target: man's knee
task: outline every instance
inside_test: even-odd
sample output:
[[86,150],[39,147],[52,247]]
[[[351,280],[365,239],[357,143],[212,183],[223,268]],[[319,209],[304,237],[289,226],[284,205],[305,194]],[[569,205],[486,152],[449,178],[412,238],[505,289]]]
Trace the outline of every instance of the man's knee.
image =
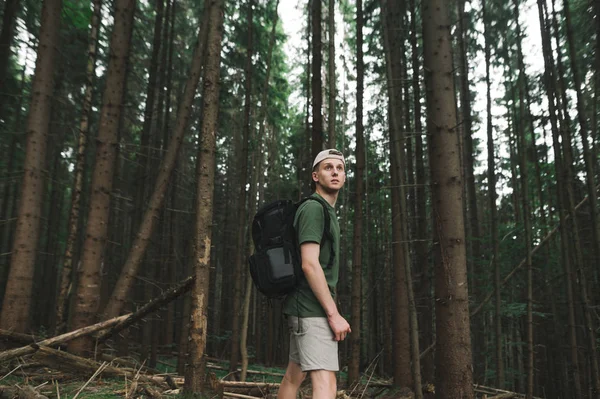
[[286,380],[293,385],[298,386],[302,383],[306,376],[306,372],[303,372],[299,365],[290,361],[287,368],[284,376],[284,380]]
[[[325,397],[335,398],[337,386],[336,381],[336,374],[334,371],[324,370],[314,370],[310,372],[312,385],[314,393],[320,393],[319,398],[322,395],[327,395]],[[317,396],[315,394],[315,399]]]

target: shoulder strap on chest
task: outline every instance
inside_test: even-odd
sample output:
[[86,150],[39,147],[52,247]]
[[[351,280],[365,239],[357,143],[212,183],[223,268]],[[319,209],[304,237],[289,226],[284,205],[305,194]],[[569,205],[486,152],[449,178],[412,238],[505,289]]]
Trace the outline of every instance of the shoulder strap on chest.
[[324,230],[320,245],[322,248],[327,240],[330,244],[330,258],[327,264],[326,268],[332,268],[335,257],[335,252],[333,236],[331,232],[330,226],[331,222],[328,207],[324,200],[319,197],[311,196],[302,199],[298,204],[299,207],[303,203],[308,200],[313,200],[321,204],[322,206],[324,221]]

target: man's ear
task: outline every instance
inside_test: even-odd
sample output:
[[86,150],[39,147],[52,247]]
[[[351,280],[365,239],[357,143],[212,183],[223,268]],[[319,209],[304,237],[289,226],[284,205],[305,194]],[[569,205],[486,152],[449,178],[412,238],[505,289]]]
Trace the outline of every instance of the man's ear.
[[318,180],[317,172],[313,172],[311,173],[312,179],[315,182],[319,181]]

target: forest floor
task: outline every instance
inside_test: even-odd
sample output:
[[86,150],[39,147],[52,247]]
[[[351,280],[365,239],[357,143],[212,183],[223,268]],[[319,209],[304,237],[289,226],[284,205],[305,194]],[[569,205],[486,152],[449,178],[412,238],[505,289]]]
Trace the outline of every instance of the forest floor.
[[[155,368],[151,369],[131,358],[111,358],[103,355],[99,362],[70,355],[69,360],[62,357],[66,353],[56,350],[40,348],[36,354],[20,357],[0,365],[0,399],[65,399],[88,398],[92,399],[131,398],[173,398],[180,397],[184,378],[175,372],[176,358],[160,357]],[[245,382],[239,382],[239,372],[230,373],[227,361],[211,358],[207,363],[207,379],[202,399],[246,399],[275,398],[284,370],[280,368],[270,368],[251,364]],[[338,373],[338,394],[336,399],[413,399],[413,393],[407,389],[398,390],[392,387],[391,381],[379,378],[366,370],[359,384],[350,387],[344,386],[345,372]],[[524,398],[523,395],[487,387],[475,385],[476,398]],[[302,399],[310,399],[312,395],[310,382],[307,378],[302,385],[298,397]],[[424,398],[428,399],[434,396],[434,387],[428,383],[424,388]]]
[[[114,359],[110,362],[102,362],[96,371],[92,372],[89,368],[79,372],[74,360],[67,365],[64,360],[51,364],[33,356],[20,358],[9,365],[0,365],[0,399],[9,398],[39,399],[114,398],[169,398],[179,397],[183,378],[175,373],[174,359],[164,358],[160,360],[156,369],[149,369],[131,360]],[[240,373],[229,374],[227,362],[211,359],[207,366],[209,374],[203,398],[242,398],[247,399],[274,398],[284,370],[253,365],[249,369],[247,379],[244,383],[235,380]],[[360,384],[349,389],[341,385],[337,398],[368,398],[391,399],[412,398],[412,393],[392,390],[389,382],[372,378],[363,380]],[[303,399],[311,399],[311,388],[308,378],[302,385],[299,397]],[[123,377],[114,377],[115,370],[123,370]],[[342,381],[344,376],[340,373]]]

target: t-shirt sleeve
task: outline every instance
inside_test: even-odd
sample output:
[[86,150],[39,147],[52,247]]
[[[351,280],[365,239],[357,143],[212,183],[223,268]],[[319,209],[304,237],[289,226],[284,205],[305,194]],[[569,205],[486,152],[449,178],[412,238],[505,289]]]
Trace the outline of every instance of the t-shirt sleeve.
[[315,201],[306,201],[298,210],[296,227],[298,236],[298,242],[300,245],[307,242],[312,242],[320,244],[323,235],[324,225],[324,218],[322,205]]

